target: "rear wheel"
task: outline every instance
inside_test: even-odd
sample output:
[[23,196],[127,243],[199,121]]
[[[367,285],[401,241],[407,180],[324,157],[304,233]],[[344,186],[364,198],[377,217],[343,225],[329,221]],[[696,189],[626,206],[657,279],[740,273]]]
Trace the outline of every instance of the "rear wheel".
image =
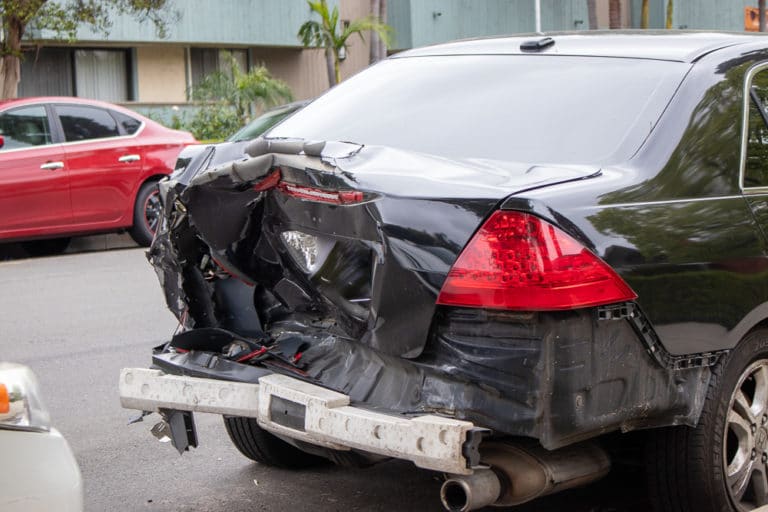
[[237,417],[224,417],[225,426],[231,440],[240,452],[247,457],[259,463],[275,467],[290,469],[299,469],[314,466],[324,462],[323,458],[306,453],[278,438],[260,427],[255,418]]
[[680,512],[694,511],[711,512],[744,512],[768,504],[768,330],[759,330],[751,333],[725,358],[714,368],[703,410],[697,428],[675,427],[651,433],[647,454],[651,495],[659,511]]
[[137,244],[146,247],[150,245],[159,224],[161,215],[161,205],[157,183],[155,181],[144,183],[138,192],[134,208],[134,214],[133,225],[129,232],[131,236]]
[[60,238],[41,240],[35,240],[21,243],[24,249],[30,256],[48,256],[60,254],[64,252],[70,244],[71,238]]

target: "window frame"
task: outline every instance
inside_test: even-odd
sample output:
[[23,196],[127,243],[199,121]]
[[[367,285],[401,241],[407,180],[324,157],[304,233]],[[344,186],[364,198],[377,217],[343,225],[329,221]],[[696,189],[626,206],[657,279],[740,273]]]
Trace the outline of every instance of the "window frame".
[[[752,66],[747,72],[744,79],[741,136],[741,143],[739,177],[739,187],[743,194],[748,195],[755,195],[768,193],[768,185],[754,186],[747,186],[745,185],[749,132],[750,110],[753,100],[752,82],[755,76],[762,71],[768,71],[768,61],[764,61]],[[768,131],[768,112],[761,110],[761,115]],[[761,105],[757,102],[756,106],[760,108]]]

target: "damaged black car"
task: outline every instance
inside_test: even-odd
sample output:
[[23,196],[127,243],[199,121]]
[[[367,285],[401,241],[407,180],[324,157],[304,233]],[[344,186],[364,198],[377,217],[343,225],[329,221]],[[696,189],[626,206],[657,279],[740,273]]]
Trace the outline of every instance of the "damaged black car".
[[159,185],[166,215],[149,252],[170,308],[180,321],[178,333],[154,352],[151,369],[126,368],[119,379],[123,407],[163,414],[156,433],[170,437],[179,452],[197,444],[193,412],[221,414],[234,445],[246,456],[263,464],[298,468],[322,459],[358,467],[395,457],[447,475],[440,497],[447,510],[471,510],[490,505],[513,505],[599,479],[611,470],[611,453],[602,441],[605,434],[645,430],[651,489],[659,511],[747,511],[768,502],[768,39],[754,35],[709,33],[612,33],[521,36],[463,41],[403,52],[342,83],[256,140],[208,147]]

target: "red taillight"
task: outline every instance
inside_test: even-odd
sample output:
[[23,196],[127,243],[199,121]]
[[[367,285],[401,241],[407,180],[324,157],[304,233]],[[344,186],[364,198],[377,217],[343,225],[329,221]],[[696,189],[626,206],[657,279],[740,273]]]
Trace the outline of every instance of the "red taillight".
[[277,186],[281,179],[281,172],[279,168],[273,171],[261,181],[253,185],[252,189],[258,192],[269,190]]
[[566,310],[632,300],[637,297],[633,290],[603,261],[576,240],[556,227],[530,214],[512,211],[496,211],[484,224],[464,249],[450,271],[436,302],[445,305],[520,310]]
[[347,190],[348,191],[327,190],[281,182],[278,188],[285,194],[297,198],[311,201],[342,205],[348,205],[362,202],[364,198],[363,193],[359,191]]

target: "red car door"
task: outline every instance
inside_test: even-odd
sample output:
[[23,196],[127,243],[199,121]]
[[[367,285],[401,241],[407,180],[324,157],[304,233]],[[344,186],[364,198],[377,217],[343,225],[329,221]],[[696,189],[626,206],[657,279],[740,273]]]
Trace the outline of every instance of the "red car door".
[[126,227],[132,225],[133,196],[141,176],[144,155],[137,136],[126,135],[125,128],[120,126],[109,110],[93,106],[73,104],[58,104],[54,108],[64,134],[66,159],[69,170],[73,220],[76,225],[91,229]]
[[61,144],[55,144],[45,106],[39,104],[10,108],[0,113],[0,134],[3,139],[3,145],[0,149],[0,239],[52,234],[65,229],[72,221],[69,182],[64,152]]

